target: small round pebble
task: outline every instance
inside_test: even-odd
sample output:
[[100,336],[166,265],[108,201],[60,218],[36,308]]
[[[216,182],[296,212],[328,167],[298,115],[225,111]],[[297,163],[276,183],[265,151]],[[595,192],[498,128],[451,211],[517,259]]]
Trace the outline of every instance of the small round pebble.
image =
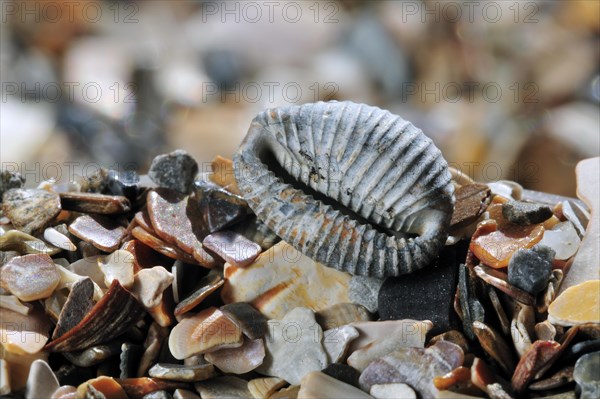
[[542,223],[553,215],[551,208],[546,205],[535,203],[531,203],[519,201],[510,201],[502,206],[502,215],[511,222],[520,225],[528,225]]
[[555,254],[555,252],[552,248],[541,245],[537,245],[531,249],[520,249],[515,252],[509,261],[508,270],[508,282],[512,285],[534,295],[540,292],[547,286],[552,270],[552,265]]

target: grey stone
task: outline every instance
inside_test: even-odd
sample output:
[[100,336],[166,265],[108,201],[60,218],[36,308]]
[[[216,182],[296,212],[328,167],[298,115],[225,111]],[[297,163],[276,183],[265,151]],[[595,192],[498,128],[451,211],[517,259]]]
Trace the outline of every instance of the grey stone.
[[530,249],[520,249],[515,252],[511,258],[508,267],[508,282],[512,285],[534,295],[537,294],[546,288],[552,271],[552,263],[556,252],[551,247],[537,245]]
[[2,197],[5,191],[15,188],[22,188],[25,182],[25,178],[20,175],[20,173],[6,170],[2,170],[0,173],[0,202],[2,202]]
[[184,150],[177,150],[170,153],[157,156],[152,161],[148,174],[151,180],[160,187],[172,189],[186,194],[190,192],[195,178],[198,173],[198,166],[195,160]]
[[28,234],[35,235],[43,231],[46,226],[56,217],[61,210],[61,203],[58,195],[44,190],[32,189],[13,189],[6,191],[3,195],[3,201],[2,208],[5,214],[16,228]]
[[384,281],[383,279],[360,276],[353,276],[350,281],[349,290],[349,299],[354,303],[364,306],[369,312],[374,313],[378,312],[378,299],[379,293]]
[[509,201],[502,206],[502,215],[511,222],[520,225],[526,225],[542,223],[553,215],[552,209],[548,206],[543,204],[518,201]]

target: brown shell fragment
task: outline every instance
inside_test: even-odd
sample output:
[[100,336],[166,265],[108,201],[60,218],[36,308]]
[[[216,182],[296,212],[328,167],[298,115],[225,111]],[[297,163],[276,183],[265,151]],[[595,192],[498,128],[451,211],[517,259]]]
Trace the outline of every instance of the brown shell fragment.
[[161,390],[165,390],[184,389],[188,388],[187,384],[177,382],[145,377],[138,378],[130,378],[117,380],[130,399],[143,399],[144,396],[150,393]]
[[59,194],[61,202],[62,208],[66,210],[88,213],[93,213],[109,215],[115,214],[119,214],[127,212],[132,208],[130,202],[125,196],[113,196],[94,193],[74,192],[64,192]]
[[90,243],[102,251],[111,252],[117,249],[124,238],[126,234],[126,229],[119,224],[115,220],[100,216],[92,215],[82,215],[70,224],[69,228],[69,232],[81,239]]
[[256,215],[279,236],[306,255],[325,265],[358,275],[381,277],[409,273],[428,265],[435,257],[446,241],[454,203],[453,186],[446,162],[431,140],[409,122],[385,110],[361,104],[331,101],[265,110],[255,117],[244,140],[234,158],[235,177],[240,191]]
[[474,266],[474,270],[477,276],[487,283],[497,288],[514,299],[526,305],[530,306],[535,304],[535,297],[528,293],[508,283],[507,276],[503,273],[488,267],[482,265]]
[[196,224],[193,226],[192,221],[201,220],[201,216],[196,206],[187,204],[189,197],[173,190],[165,189],[156,189],[148,193],[147,198],[148,214],[155,232],[157,236],[169,243],[177,246],[187,253],[193,255],[196,260],[203,266],[208,267],[214,267],[217,263],[216,259],[205,251],[201,241],[208,232],[204,230],[204,226]]
[[473,324],[473,331],[482,347],[499,365],[507,375],[511,375],[515,367],[515,360],[513,352],[500,335],[490,327],[479,321],[475,321]]
[[511,385],[514,391],[518,394],[522,394],[534,377],[556,354],[560,347],[560,344],[554,341],[535,341],[530,348],[521,358],[515,370],[511,380]]
[[84,278],[74,283],[67,299],[61,310],[57,324],[52,336],[52,339],[57,339],[68,331],[75,327],[88,313],[94,305],[93,297],[94,293],[94,286],[92,280],[89,278]]
[[219,274],[209,274],[201,279],[198,283],[196,289],[187,297],[179,302],[174,311],[174,315],[178,316],[191,310],[198,305],[208,296],[224,284],[224,278]]
[[490,201],[490,189],[486,184],[474,183],[461,186],[455,192],[456,201],[450,225],[454,229],[466,226],[475,221],[486,209]]
[[129,329],[142,318],[145,312],[144,308],[132,294],[121,286],[115,279],[106,293],[77,325],[58,338],[47,344],[46,349],[57,352],[82,350],[94,345],[111,340]]
[[246,238],[242,235],[233,231],[226,230],[213,233],[207,236],[203,241],[204,246],[218,255],[226,261],[238,267],[245,267],[254,261],[261,252],[261,247],[256,243]]
[[167,243],[139,226],[135,226],[131,232],[134,237],[144,244],[150,247],[161,254],[166,256],[172,259],[181,260],[185,262],[194,264],[198,263],[194,258],[194,257],[175,246]]

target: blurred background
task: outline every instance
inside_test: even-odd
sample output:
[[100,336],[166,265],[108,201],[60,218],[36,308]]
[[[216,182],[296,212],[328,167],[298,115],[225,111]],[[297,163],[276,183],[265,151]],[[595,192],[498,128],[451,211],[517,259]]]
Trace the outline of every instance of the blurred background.
[[413,122],[435,141],[451,165],[481,181],[513,179],[527,188],[575,196],[574,165],[581,159],[600,154],[600,2],[596,0],[572,1],[163,1],[1,1],[0,56],[1,95],[0,110],[0,160],[4,167],[18,168],[32,186],[51,176],[63,181],[72,170],[83,173],[96,170],[89,165],[145,172],[154,155],[182,147],[206,167],[216,154],[231,158],[254,116],[264,108],[324,100],[350,100],[383,107]]

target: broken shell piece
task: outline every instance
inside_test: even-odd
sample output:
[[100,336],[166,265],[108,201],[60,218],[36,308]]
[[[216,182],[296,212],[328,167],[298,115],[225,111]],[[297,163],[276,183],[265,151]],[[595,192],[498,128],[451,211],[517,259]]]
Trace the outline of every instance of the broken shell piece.
[[470,381],[471,377],[471,371],[469,368],[461,366],[452,370],[448,373],[441,376],[435,377],[433,380],[435,387],[439,390],[450,390],[453,388]]
[[239,222],[246,218],[250,211],[246,202],[242,197],[231,194],[212,183],[202,180],[197,180],[194,185],[194,194],[189,198],[202,216],[203,224],[207,229],[209,233],[213,233],[222,230]]
[[350,275],[333,269],[327,268],[304,255],[285,242],[280,242],[260,255],[254,263],[244,268],[239,268],[229,264],[225,265],[224,274],[226,281],[221,292],[221,297],[225,303],[240,302],[248,302],[269,318],[281,318],[291,310],[297,307],[306,307],[316,311],[326,308],[335,304],[349,302],[348,291]]
[[200,399],[200,397],[196,394],[188,390],[180,389],[176,389],[173,395],[173,399]]
[[466,353],[470,352],[470,347],[468,342],[464,336],[460,331],[456,330],[450,330],[446,332],[433,337],[429,340],[428,345],[432,345],[439,341],[448,341],[453,343],[459,346]]
[[16,296],[12,295],[0,295],[0,308],[8,309],[14,311],[23,315],[28,315],[34,307],[30,303],[22,303]]
[[475,358],[471,367],[471,381],[474,386],[487,393],[489,385],[496,382],[496,379],[485,362],[479,358]]
[[286,381],[280,378],[274,377],[270,377],[268,378],[258,378],[248,381],[248,389],[254,398],[255,399],[261,399],[268,398],[279,389],[287,385]]
[[157,363],[148,371],[150,377],[182,382],[196,382],[205,380],[214,377],[216,373],[212,364],[207,364],[191,366],[174,364]]
[[521,200],[523,193],[523,187],[519,184],[513,181],[505,180],[498,180],[500,181],[490,182],[486,184],[490,189],[493,195],[499,195],[506,198],[511,198],[515,200]]
[[2,310],[2,321],[0,324],[0,341],[3,347],[6,351],[20,355],[30,354],[34,354],[42,350],[49,337],[50,323],[46,315],[37,309],[35,309],[28,315],[24,315],[8,310]]
[[557,297],[550,305],[548,309],[548,320],[554,324],[564,326],[570,326],[588,323],[600,323],[600,301],[598,294],[600,291],[600,280],[591,280],[569,288]]
[[324,331],[323,345],[329,359],[329,363],[335,363],[341,361],[345,356],[350,343],[359,336],[358,330],[352,326],[347,325]]
[[119,378],[131,378],[135,376],[136,367],[141,359],[143,351],[143,346],[126,342],[120,346],[119,363]]
[[[450,171],[440,152],[421,130],[399,117],[379,108],[348,102],[318,103],[266,110],[255,117],[244,140],[234,158],[235,177],[240,190],[255,214],[276,233],[304,254],[325,265],[358,275],[381,277],[409,273],[428,265],[445,243],[454,202]],[[351,217],[339,208],[348,208],[358,216]],[[299,183],[308,186],[304,191],[297,188]],[[416,238],[408,240],[407,234],[417,234]],[[373,146],[363,144],[367,141],[379,144]],[[327,197],[327,201],[319,200],[320,196]],[[277,176],[273,168],[280,171]],[[419,178],[420,184],[413,184]]]
[[170,291],[166,291],[162,297],[160,302],[157,306],[150,308],[146,309],[150,315],[159,325],[163,327],[167,327],[173,324],[176,320],[174,316],[172,311],[173,307],[172,295]]
[[264,316],[248,303],[241,302],[224,305],[219,309],[240,327],[245,336],[253,340],[264,337],[267,331],[267,320]]
[[137,375],[141,376],[145,375],[146,371],[154,364],[160,353],[163,343],[168,336],[168,329],[159,325],[155,322],[149,327],[144,346],[145,350],[140,360]]
[[555,259],[564,260],[571,258],[577,251],[581,242],[581,241],[572,223],[567,221],[558,224],[550,230],[545,231],[542,239],[537,245],[543,245],[552,248],[555,252]]
[[513,253],[522,248],[531,248],[541,240],[544,233],[544,228],[540,225],[525,226],[515,231],[506,231],[499,229],[486,234],[479,235],[471,241],[469,248],[478,259],[486,265],[495,268],[502,268],[507,266]]
[[475,321],[473,324],[473,330],[478,340],[482,347],[493,359],[497,361],[499,365],[506,374],[511,376],[516,364],[512,350],[509,347],[498,333],[490,327],[479,321]]
[[63,386],[62,386],[58,389],[52,394],[51,399],[77,399],[77,388],[73,386],[67,385]]
[[61,209],[60,200],[58,195],[44,190],[34,189],[18,189],[14,188],[5,192],[2,199],[2,209],[4,213],[10,220],[13,226],[27,234],[36,234],[42,232],[47,225],[60,213]]
[[110,286],[115,278],[125,289],[131,289],[134,283],[134,273],[133,266],[134,260],[133,256],[130,252],[123,250],[118,250],[107,256],[98,259],[98,265],[104,276],[104,282],[106,286]]
[[359,337],[353,341],[348,353],[352,353],[356,350],[378,340],[383,340],[388,338],[401,340],[405,347],[423,347],[427,333],[431,330],[433,324],[429,321],[419,321],[407,319],[405,320],[394,320],[374,322],[357,322],[350,324],[359,331]]
[[156,266],[150,269],[142,269],[135,275],[132,289],[132,293],[137,297],[144,306],[148,309],[158,306],[161,304],[163,293],[172,283],[174,278],[173,275],[161,266]]
[[[373,361],[389,354],[401,348],[412,347],[423,347],[426,334],[432,325],[421,322],[413,322],[417,324],[411,326],[408,320],[401,320],[403,327],[410,327],[405,330],[398,329],[394,332],[394,326],[388,325],[389,330],[376,339],[363,346],[351,352],[347,360],[349,365],[360,371],[364,371],[367,366]],[[361,334],[358,340],[354,341],[351,350],[365,342],[369,333],[364,334],[365,328],[357,327]],[[372,322],[375,323],[390,323],[388,322]],[[362,323],[355,323],[355,326]],[[374,324],[373,327],[379,327]],[[382,328],[381,332],[384,332]]]
[[511,323],[511,335],[514,346],[519,356],[523,356],[528,351],[532,344],[533,328],[534,328],[535,316],[534,310],[532,306],[524,306],[517,306],[519,308]]
[[172,259],[181,260],[187,263],[197,264],[198,263],[193,256],[183,251],[177,247],[166,242],[140,227],[136,225],[131,232],[134,237],[143,243],[161,254],[166,256]]
[[69,226],[69,232],[81,239],[93,245],[97,248],[103,251],[110,252],[115,251],[119,246],[126,234],[126,229],[115,221],[104,217],[93,215],[82,215],[75,219]]
[[215,267],[218,261],[204,250],[201,240],[208,233],[203,231],[203,226],[196,226],[192,224],[192,221],[200,220],[201,216],[195,207],[187,205],[189,197],[175,191],[166,189],[157,189],[148,193],[147,198],[148,214],[155,232],[160,238],[171,244],[176,245],[186,253],[194,255],[194,258],[203,266],[210,268]]
[[[204,299],[224,284],[224,280],[221,274],[215,273],[210,273],[197,282],[197,288],[187,297],[179,302],[174,311],[175,316],[178,316],[191,310],[201,303]],[[176,285],[174,281],[172,285]]]
[[211,352],[205,354],[205,360],[213,364],[224,373],[241,374],[247,373],[255,369],[262,364],[265,356],[265,347],[263,339],[250,340],[246,338],[242,346],[235,348],[226,348]]
[[61,204],[63,209],[77,212],[102,214],[106,215],[121,214],[130,211],[131,207],[130,201],[125,196],[116,196],[85,192],[63,192],[59,194],[60,196]]
[[324,330],[328,330],[355,322],[364,321],[371,321],[371,316],[364,306],[351,303],[340,303],[316,312],[315,316],[317,321]]
[[585,235],[586,226],[588,225],[590,216],[588,212],[582,208],[582,206],[573,201],[566,200],[560,203],[561,207],[561,211],[564,217],[573,224],[579,236],[582,237]]
[[238,267],[244,267],[253,262],[262,251],[260,245],[246,238],[242,235],[233,231],[224,230],[213,233],[205,237],[202,243],[205,247],[218,255],[226,261]]
[[68,251],[75,251],[78,249],[69,238],[52,227],[49,227],[44,230],[44,239],[54,246]]
[[48,255],[42,254],[35,255],[31,254],[13,258],[5,265],[0,270],[0,283],[2,287],[7,290],[21,300],[26,302],[49,297],[60,282],[60,276],[52,260]]
[[58,381],[54,373],[46,361],[42,360],[35,360],[32,364],[28,375],[26,390],[26,398],[28,399],[49,398],[60,386]]
[[77,391],[77,398],[95,398],[102,397],[114,399],[128,399],[128,396],[122,387],[114,378],[106,376],[101,376],[87,381],[78,386]]
[[305,375],[301,382],[301,386],[298,394],[298,398],[307,399],[337,399],[341,398],[354,399],[366,399],[371,398],[371,396],[357,388],[343,382],[335,379],[319,371],[314,371]]
[[540,294],[537,299],[537,309],[538,313],[542,314],[547,312],[549,306],[554,300],[563,279],[564,275],[563,271],[559,269],[554,269],[551,274],[548,284],[545,291]]
[[117,280],[114,280],[106,293],[76,326],[58,338],[50,342],[45,348],[51,351],[75,351],[85,349],[96,344],[109,341],[128,330],[144,316],[144,308],[128,291],[121,287]]
[[[66,267],[69,271],[81,277],[90,277],[99,288],[106,289],[107,287],[104,283],[104,275],[99,267],[98,261],[102,256],[93,256],[91,257],[85,257],[74,262],[70,264]],[[62,280],[60,284],[64,284]]]
[[557,342],[551,341],[535,341],[530,348],[521,358],[512,376],[511,385],[514,391],[519,395],[523,393],[529,384],[540,370],[545,367],[550,360],[553,359],[559,350],[560,346]]
[[400,398],[405,399],[417,399],[416,393],[414,391],[409,385],[401,383],[394,383],[390,384],[376,384],[371,387],[370,392],[371,396],[377,399],[396,399]]
[[[65,289],[71,290],[74,284],[86,278],[87,278],[85,274],[81,275],[75,273],[55,263],[56,268],[60,275],[60,281],[54,292],[55,293],[59,290]],[[92,280],[94,288],[94,300],[98,301],[102,297],[104,292],[96,282],[90,277]],[[90,263],[81,262],[79,266],[90,264]],[[92,268],[88,273],[93,275],[95,273]],[[97,263],[93,262],[93,266],[97,267]],[[106,288],[103,282],[101,282],[102,286]]]
[[241,346],[243,342],[242,332],[233,321],[232,321],[217,308],[210,307],[192,316],[185,318],[174,327],[169,336],[169,348],[171,352],[176,359],[181,360],[194,355],[208,352],[223,348],[233,348]]
[[472,329],[472,323],[475,321],[484,321],[485,312],[483,306],[477,297],[477,282],[471,267],[469,267],[463,264],[459,264],[459,273],[457,292],[455,296],[455,309],[456,311],[462,319],[463,330],[469,339],[475,339],[474,333]]
[[297,399],[299,394],[300,386],[296,385],[281,389],[270,396],[269,399]]
[[506,274],[482,265],[479,265],[474,267],[475,274],[487,283],[497,288],[514,299],[526,305],[535,305],[535,297],[528,293],[520,289],[509,284],[507,280],[508,278]]
[[486,209],[490,201],[490,191],[487,185],[478,183],[474,183],[461,186],[455,192],[456,201],[450,224],[453,229],[464,227],[474,222]]
[[22,255],[33,254],[43,254],[54,255],[61,251],[61,249],[46,244],[45,242],[18,230],[10,230],[5,233],[0,235],[0,251],[15,251]]
[[67,299],[62,308],[55,328],[51,339],[55,339],[61,336],[73,328],[87,315],[94,305],[93,294],[94,296],[94,286],[92,280],[89,278],[85,278],[74,283]]
[[249,390],[247,381],[237,377],[231,376],[223,376],[204,381],[195,384],[195,388],[203,399],[235,398],[246,399],[252,399],[253,397]]
[[498,318],[499,323],[501,328],[504,335],[510,335],[511,323],[506,314],[496,291],[494,287],[489,287],[488,292],[488,296]]
[[456,345],[445,341],[441,341],[426,349],[416,348],[401,348],[371,363],[362,373],[359,380],[361,388],[368,391],[374,384],[405,383],[413,387],[422,398],[431,399],[435,397],[438,391],[435,387],[433,381],[434,377],[443,375],[462,365],[464,356],[462,350]]
[[265,338],[266,354],[263,364],[256,370],[262,374],[282,378],[292,384],[299,384],[302,378],[311,371],[319,371],[325,368],[328,363],[327,355],[322,345],[323,333],[321,328],[316,322],[313,312],[308,308],[297,307],[280,320],[268,320],[269,329]]

